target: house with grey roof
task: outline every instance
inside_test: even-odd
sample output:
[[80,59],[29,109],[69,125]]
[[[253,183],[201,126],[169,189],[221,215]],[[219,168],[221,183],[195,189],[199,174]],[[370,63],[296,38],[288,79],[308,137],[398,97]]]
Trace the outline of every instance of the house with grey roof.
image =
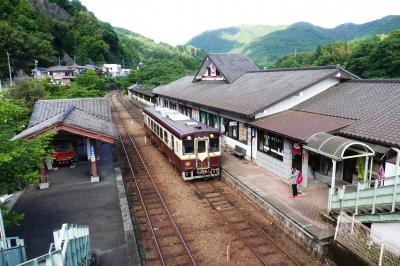
[[48,70],[48,74],[52,83],[57,84],[65,85],[69,85],[74,78],[75,74],[75,70],[73,66],[65,66],[57,65],[59,66],[54,66],[49,68]]

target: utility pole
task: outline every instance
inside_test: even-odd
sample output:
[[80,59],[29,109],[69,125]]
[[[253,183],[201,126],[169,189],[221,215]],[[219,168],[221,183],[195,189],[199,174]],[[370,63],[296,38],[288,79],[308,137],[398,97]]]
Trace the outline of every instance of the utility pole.
[[295,58],[297,58],[297,48],[295,48],[294,55]]
[[38,71],[37,67],[38,63],[38,60],[34,60],[35,68],[35,73],[36,79],[38,76]]
[[10,60],[10,55],[8,51],[5,53],[7,53],[8,63],[9,72],[10,82],[10,86],[14,85],[13,84],[11,71]]
[[122,60],[122,68],[125,69],[124,61],[124,57]]
[[58,60],[59,58],[58,62],[59,60],[59,65],[61,65],[61,58],[59,56]]
[[1,81],[2,75],[1,70],[0,73],[0,91],[2,91],[2,85]]

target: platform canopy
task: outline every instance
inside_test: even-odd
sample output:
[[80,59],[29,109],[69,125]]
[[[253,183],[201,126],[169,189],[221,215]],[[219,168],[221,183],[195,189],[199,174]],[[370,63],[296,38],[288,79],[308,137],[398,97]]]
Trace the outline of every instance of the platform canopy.
[[21,139],[29,139],[48,131],[52,130],[56,132],[61,131],[65,131],[73,134],[98,140],[112,144],[117,137],[117,132],[111,120],[111,110],[105,98],[83,98],[79,99],[51,100],[44,100],[38,101],[35,105],[34,110],[27,128],[12,138],[12,140]]
[[[303,146],[303,148],[325,156],[337,161],[341,161],[345,159],[361,157],[370,156],[374,156],[375,152],[366,144],[362,142],[338,136],[335,136],[324,132],[320,132],[312,135],[306,142],[307,144]],[[355,155],[344,156],[346,150],[350,150],[356,153]]]

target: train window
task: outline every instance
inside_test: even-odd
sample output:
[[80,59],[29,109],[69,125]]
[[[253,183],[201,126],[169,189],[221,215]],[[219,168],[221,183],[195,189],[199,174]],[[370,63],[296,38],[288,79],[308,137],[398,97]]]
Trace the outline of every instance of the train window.
[[168,133],[165,129],[164,131],[164,143],[165,141],[168,145]]
[[183,144],[183,154],[185,155],[189,154],[193,154],[194,152],[194,141],[192,136],[188,136],[184,138],[182,142]]
[[199,141],[197,145],[197,151],[198,153],[202,153],[206,152],[206,141],[204,140],[200,141]]
[[171,135],[171,141],[172,149],[174,152],[174,137],[175,136]]
[[209,148],[210,152],[218,152],[219,150],[219,137],[216,135],[210,134],[209,144]]

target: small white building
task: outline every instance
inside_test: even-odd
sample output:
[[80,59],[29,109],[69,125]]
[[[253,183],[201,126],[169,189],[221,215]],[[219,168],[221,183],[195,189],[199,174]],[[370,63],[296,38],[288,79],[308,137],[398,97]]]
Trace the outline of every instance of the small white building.
[[107,74],[108,75],[112,77],[120,77],[121,75],[121,65],[117,64],[103,64],[102,67],[102,72]]

